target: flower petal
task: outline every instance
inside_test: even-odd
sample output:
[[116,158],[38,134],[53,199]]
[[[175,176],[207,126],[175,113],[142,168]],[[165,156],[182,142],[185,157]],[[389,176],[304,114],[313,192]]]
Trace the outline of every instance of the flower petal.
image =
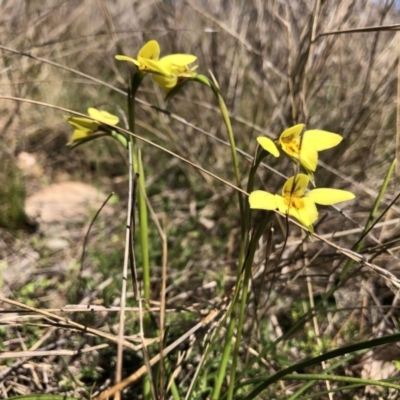
[[294,139],[299,137],[303,130],[305,126],[304,124],[298,124],[285,130],[281,133],[279,140],[287,138],[285,139],[287,139],[291,137]]
[[[308,227],[314,223],[318,218],[318,211],[314,201],[310,198],[304,197],[302,198],[303,208],[295,210],[297,211],[297,216],[293,214],[299,221],[304,226]],[[291,212],[288,214],[292,215]]]
[[314,189],[309,192],[306,196],[314,201],[315,203],[323,205],[332,205],[341,202],[351,200],[355,198],[354,194],[348,191],[336,189],[326,188],[317,188],[319,189]]
[[75,129],[73,133],[73,135],[70,142],[68,143],[73,143],[89,136],[92,132],[91,130],[79,129]]
[[137,66],[138,67],[140,67],[140,65],[139,61],[130,57],[129,57],[122,55],[117,55],[114,57],[118,60],[123,61],[127,61],[131,62]]
[[297,174],[287,180],[282,190],[282,197],[286,199],[290,199],[291,197],[298,198],[303,197],[307,188],[308,182],[309,184],[309,179],[307,175],[303,174]]
[[291,216],[297,220],[311,231],[313,231],[312,223],[316,221],[318,217],[318,212],[315,203],[310,199],[304,197],[295,202],[297,204],[301,203],[301,208],[289,207],[287,201],[282,197],[278,195],[275,195],[278,209],[281,213]]
[[278,208],[275,200],[276,196],[270,193],[264,191],[258,190],[251,193],[250,192],[249,198],[250,208],[253,209],[274,210]]
[[281,148],[288,156],[293,158],[294,161],[299,159],[301,143],[301,134],[304,128],[304,124],[298,124],[283,131],[278,140],[278,144]]
[[301,142],[300,155],[299,159],[300,163],[306,170],[315,171],[317,166],[318,160],[318,155],[317,151],[312,143],[302,140]]
[[262,148],[266,151],[273,155],[275,157],[279,157],[279,151],[277,147],[273,141],[267,137],[263,136],[259,136],[261,137],[257,137],[257,141]]
[[158,60],[160,55],[160,47],[157,41],[155,40],[151,40],[148,42],[139,50],[138,55],[138,59],[141,57],[145,59],[154,60]]
[[70,125],[79,130],[80,129],[84,130],[93,131],[92,132],[98,129],[99,123],[96,121],[83,117],[73,117],[65,116],[66,119]]
[[155,72],[164,76],[172,77],[173,73],[172,68],[170,63],[166,63],[161,60],[157,61],[146,59],[140,59],[141,63],[148,69],[151,70],[148,72]]
[[275,197],[275,201],[277,208],[281,213],[285,214],[289,214],[289,209],[288,204],[282,196],[276,194]]
[[316,129],[314,130],[307,130],[304,134],[303,139],[303,143],[312,143],[316,151],[322,151],[337,146],[344,138],[338,134]]
[[193,55],[189,54],[171,54],[166,56],[165,56],[160,59],[160,62],[167,63],[168,63],[173,66],[182,67],[186,67],[197,60],[197,57]]
[[91,107],[89,108],[88,109],[88,113],[91,117],[97,121],[110,125],[114,125],[118,124],[119,120],[120,119],[116,116],[106,111],[101,111]]
[[160,87],[165,93],[168,93],[171,89],[175,87],[179,79],[175,76],[169,77],[156,74],[152,74],[153,79]]

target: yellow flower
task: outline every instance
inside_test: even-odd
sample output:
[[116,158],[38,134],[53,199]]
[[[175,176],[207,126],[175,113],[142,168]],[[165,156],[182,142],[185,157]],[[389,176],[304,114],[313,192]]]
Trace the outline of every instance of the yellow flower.
[[121,61],[128,61],[133,63],[138,67],[139,71],[148,72],[157,72],[164,73],[168,74],[168,72],[160,70],[160,67],[157,62],[159,60],[160,52],[160,47],[157,41],[151,40],[144,45],[139,51],[136,59],[129,57],[121,55],[116,55],[115,58]]
[[167,73],[165,75],[155,74],[152,75],[153,80],[157,83],[164,92],[167,93],[173,88],[177,85],[178,81],[185,78],[190,78],[195,70],[196,70],[197,66],[189,67],[189,65],[195,62],[197,58],[196,56],[188,54],[172,54],[161,58],[157,64],[151,61],[149,65],[153,64],[153,68],[159,67],[160,68]]
[[158,42],[154,40],[151,40],[144,45],[139,51],[136,59],[121,55],[117,55],[116,59],[124,61],[128,61],[133,63],[138,67],[139,71],[152,73],[153,78],[165,93],[167,93],[176,86],[179,80],[185,78],[190,78],[197,67],[198,66],[190,67],[188,66],[196,61],[197,57],[189,54],[172,54],[160,58],[160,48]]
[[309,177],[304,174],[297,174],[286,181],[282,191],[282,195],[273,194],[259,190],[252,192],[249,197],[250,208],[255,209],[274,210],[278,210],[282,213],[289,215],[297,219],[300,223],[308,228],[312,233],[313,229],[312,224],[318,219],[318,213],[316,204],[325,205],[332,205],[341,202],[353,199],[355,198],[354,194],[348,191],[341,190],[337,189],[323,188],[314,189],[306,193],[306,191],[309,181]]
[[283,131],[278,140],[274,142],[270,139],[266,137],[258,137],[257,140],[261,147],[276,157],[280,155],[278,147],[289,156],[294,161],[298,160],[305,170],[313,172],[316,170],[318,158],[318,152],[337,146],[343,139],[340,135],[333,133],[317,129],[313,130],[307,130],[303,133],[305,125],[303,124],[298,124]]
[[88,115],[94,119],[82,117],[76,117],[64,116],[69,123],[69,124],[75,128],[73,134],[71,141],[67,144],[72,144],[76,142],[80,141],[86,138],[90,135],[99,130],[100,124],[105,124],[115,126],[119,121],[118,117],[105,111],[101,111],[94,108],[88,108]]

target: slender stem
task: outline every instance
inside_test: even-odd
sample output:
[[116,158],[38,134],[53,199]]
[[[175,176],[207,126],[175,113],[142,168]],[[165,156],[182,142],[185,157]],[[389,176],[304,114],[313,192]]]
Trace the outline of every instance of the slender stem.
[[[219,399],[219,396],[223,381],[225,377],[228,363],[230,357],[233,337],[236,324],[236,309],[238,298],[235,297],[232,303],[232,311],[229,323],[225,337],[221,361],[219,367],[215,380],[212,398],[214,400]],[[241,248],[240,252],[242,256],[239,258],[244,260],[238,264],[237,281],[237,285],[239,286],[243,269],[245,266],[244,255],[244,251],[247,247],[248,237],[248,229],[250,217],[250,211],[248,202],[247,201],[242,205],[241,222],[242,231],[241,240]],[[266,153],[260,150],[249,173],[249,178],[247,188],[247,193],[251,192],[253,189],[255,173],[259,165]],[[242,296],[242,309],[243,305],[243,301],[246,302],[247,295],[243,291]],[[233,390],[234,379],[231,379],[229,390]],[[239,349],[235,347],[236,359]],[[237,335],[236,343],[240,343],[240,339]],[[234,368],[232,368],[231,373],[232,374]]]
[[[224,337],[224,346],[221,360],[220,362],[218,371],[215,378],[213,391],[211,398],[213,400],[219,400],[221,388],[225,377],[227,367],[230,357],[231,350],[232,340],[234,334],[236,317],[235,305],[234,304],[230,318],[230,322],[228,326],[227,331]],[[237,282],[238,286],[240,284],[238,280]]]
[[[216,376],[212,396],[212,400],[218,400],[220,392],[226,373],[227,366],[229,361],[231,352],[232,340],[234,334],[236,317],[236,300],[232,305],[232,312],[225,337],[221,361]],[[219,107],[227,130],[235,176],[236,184],[240,189],[241,183],[239,167],[234,137],[228,111],[215,79],[209,84],[218,101]],[[240,214],[241,228],[241,236],[237,274],[237,284],[239,287],[242,266],[243,264],[246,245],[246,225],[244,219],[244,201],[242,194],[238,191],[238,197]]]
[[[139,214],[140,232],[140,237],[142,257],[143,275],[143,295],[144,299],[149,300],[150,298],[150,275],[149,252],[148,239],[149,235],[148,228],[148,215],[146,202],[144,168],[143,167],[140,149],[137,149],[137,155],[139,180],[138,207]],[[146,307],[149,306],[147,302]]]
[[[124,327],[125,315],[126,297],[127,279],[129,258],[130,244],[131,230],[135,228],[131,224],[132,220],[131,216],[134,211],[133,197],[133,183],[132,158],[130,153],[129,156],[129,196],[127,218],[126,238],[125,247],[123,268],[122,277],[121,300],[120,308],[118,340],[116,374],[115,380],[117,384],[122,380],[123,356],[123,345],[122,340],[124,337]],[[131,139],[128,138],[129,142],[128,149],[130,151],[132,146]],[[120,398],[120,394],[119,392],[115,395],[116,399]]]
[[[138,188],[137,197],[139,220],[139,227],[141,247],[143,283],[143,296],[145,307],[148,307],[150,296],[150,267],[149,258],[148,235],[148,218],[146,202],[145,183],[144,171],[140,151],[137,145],[135,138],[132,137],[132,145],[131,149],[132,153],[133,170],[134,174],[138,174]],[[129,128],[130,132],[135,132],[135,98],[137,90],[144,76],[141,72],[137,72],[132,78],[128,93],[128,112]],[[147,376],[143,384],[143,393],[144,399],[149,399],[152,397],[150,382]],[[150,325],[150,316],[145,312],[143,324],[145,332]],[[149,369],[148,373],[150,377],[151,372]]]
[[[220,110],[227,130],[231,153],[232,160],[236,183],[237,187],[241,188],[241,182],[239,164],[237,155],[237,151],[231,123],[228,110],[221,94],[217,82],[213,76],[213,80],[210,82],[210,86],[213,92],[217,99]],[[243,195],[238,191],[238,197],[241,222],[241,238],[239,254],[238,272],[240,271],[243,264],[247,242],[246,237],[247,232],[245,226],[245,207],[244,203],[245,203]]]
[[245,315],[245,311],[247,307],[247,301],[249,285],[255,252],[257,248],[258,242],[273,214],[272,212],[268,212],[267,216],[258,228],[250,241],[249,247],[244,266],[244,274],[241,300],[238,324],[237,328],[236,339],[233,354],[231,371],[230,376],[230,381],[228,389],[228,399],[231,400],[233,399],[235,383],[235,378],[237,366],[237,362],[241,343],[241,338]]

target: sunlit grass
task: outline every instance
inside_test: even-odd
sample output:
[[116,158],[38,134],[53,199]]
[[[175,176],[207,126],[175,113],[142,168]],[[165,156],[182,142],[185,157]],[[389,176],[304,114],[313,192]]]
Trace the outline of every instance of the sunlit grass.
[[[47,6],[35,1],[26,5],[4,4],[3,15],[7,16],[0,28],[4,39],[1,63],[0,95],[33,99],[83,112],[91,106],[117,114],[122,128],[129,129],[125,92],[133,67],[114,60],[116,54],[135,56],[147,39],[158,39],[164,53],[195,53],[200,74],[209,70],[215,75],[230,116],[237,149],[255,156],[258,136],[276,139],[283,130],[299,122],[342,135],[344,143],[319,155],[321,162],[316,172],[317,186],[348,190],[357,194],[357,201],[345,205],[344,212],[321,206],[315,229],[338,247],[306,239],[300,228],[276,215],[258,242],[253,262],[246,265],[249,291],[241,310],[229,306],[239,283],[236,278],[249,247],[243,245],[243,222],[235,189],[139,140],[148,198],[154,213],[149,217],[150,297],[151,316],[148,325],[150,357],[159,354],[159,325],[163,262],[162,240],[155,222],[165,231],[168,248],[164,350],[215,310],[220,313],[168,354],[168,362],[153,368],[156,391],[161,381],[165,389],[174,371],[175,386],[168,395],[183,399],[194,381],[193,398],[233,396],[245,396],[270,379],[270,386],[257,397],[283,399],[337,389],[338,382],[328,382],[324,374],[316,384],[274,379],[275,374],[303,360],[345,346],[397,332],[397,307],[392,289],[381,276],[385,271],[372,270],[356,255],[357,262],[350,261],[351,253],[342,254],[342,248],[362,253],[366,260],[396,274],[398,208],[396,202],[380,221],[388,225],[371,231],[365,241],[356,246],[367,220],[374,221],[395,197],[397,174],[383,180],[395,156],[397,43],[394,32],[351,33],[318,37],[323,32],[377,25],[387,25],[396,21],[395,11],[377,4],[354,1],[327,2],[314,10],[312,4],[277,2],[233,3],[226,7],[216,2],[158,3],[144,7],[140,2],[81,3]],[[40,258],[28,282],[10,288],[3,281],[0,289],[22,304],[44,309],[68,305],[118,307],[126,297],[127,307],[136,307],[130,278],[125,295],[121,290],[128,180],[126,151],[108,137],[70,151],[65,145],[72,135],[60,112],[35,105],[2,100],[0,113],[2,178],[0,223],[8,228],[26,227],[22,207],[26,188],[28,196],[53,181],[80,180],[109,192],[116,191],[120,200],[111,215],[100,215],[90,236],[81,275],[81,248],[88,226],[81,226],[68,250],[57,254],[46,249],[46,232],[0,231],[0,257],[5,270],[27,249],[39,252]],[[246,188],[252,163],[239,154],[240,180],[236,173],[223,116],[211,90],[191,81],[168,103],[152,79],[146,79],[137,94],[135,133],[170,150],[233,184]],[[44,379],[42,364],[47,363],[50,391],[86,398],[112,386],[117,358],[116,344],[32,313],[26,314],[15,311],[2,335],[5,351],[37,350],[57,342],[56,350],[77,350],[77,354],[51,358],[47,355],[27,359],[41,383]],[[61,314],[79,323],[118,335],[118,313],[105,309]],[[343,376],[359,362],[354,358],[332,358],[297,371],[305,374],[325,372]],[[4,377],[9,396],[45,390],[20,378],[30,371],[22,366]],[[252,183],[253,189],[279,193],[286,179],[260,165]],[[22,150],[36,155],[43,170],[42,177],[17,170],[17,156]],[[141,350],[124,349],[123,376],[127,377],[145,365]],[[139,346],[139,311],[126,311],[124,336]],[[289,177],[294,175],[292,165],[286,160],[269,158],[264,163]],[[230,328],[227,316],[233,316],[226,370],[220,368],[222,349]],[[143,277],[140,229],[134,234],[139,281]],[[263,214],[257,212],[245,220],[250,233],[262,223]],[[138,377],[125,396],[140,394],[142,382]],[[107,343],[109,347],[80,354],[80,349]],[[90,76],[82,76],[44,61],[50,60]],[[364,389],[353,387],[349,393],[362,395]],[[220,374],[221,392],[214,388]],[[354,370],[354,378],[361,377],[361,370]],[[29,52],[35,59],[17,52]]]

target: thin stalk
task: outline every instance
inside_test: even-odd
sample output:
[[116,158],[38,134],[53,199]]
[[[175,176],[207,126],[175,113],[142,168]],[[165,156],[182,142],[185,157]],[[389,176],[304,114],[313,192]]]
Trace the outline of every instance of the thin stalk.
[[[215,380],[212,399],[218,399],[224,378],[225,378],[227,366],[231,355],[232,341],[236,324],[236,309],[238,298],[233,300],[231,317],[230,320],[225,337],[221,361]],[[242,205],[241,212],[241,227],[242,231],[240,252],[236,282],[239,288],[242,272],[245,267],[244,252],[248,244],[248,229],[250,217],[250,211],[249,204],[247,201]],[[255,174],[260,163],[266,154],[260,149],[255,159],[250,171],[247,187],[247,193],[249,193],[253,190]],[[234,360],[236,365],[237,360],[237,356],[239,349],[235,346]],[[248,297],[244,293],[245,289],[243,287],[242,300],[242,310],[243,302]],[[231,379],[229,389],[231,392],[233,389],[234,379]],[[233,378],[236,372],[233,372],[235,365],[231,370],[231,377],[233,373]],[[237,334],[236,343],[240,343],[240,339]],[[240,312],[239,317],[239,321],[242,314]],[[248,287],[248,279],[246,285]]]
[[[143,167],[140,149],[137,149],[138,172],[139,176],[138,179],[139,183],[138,200],[139,221],[140,227],[140,238],[142,255],[143,275],[143,297],[146,301],[150,299],[150,267],[149,260],[148,231],[148,215],[146,202],[144,168]],[[148,307],[148,303],[147,301],[146,307]]]
[[[122,278],[121,298],[120,311],[118,340],[117,353],[117,360],[115,381],[118,383],[122,380],[123,356],[123,346],[122,341],[124,337],[124,325],[125,317],[126,295],[127,281],[130,245],[130,238],[132,233],[131,230],[135,228],[131,226],[132,218],[132,212],[134,212],[133,195],[133,183],[132,158],[130,152],[129,156],[129,196],[127,218],[126,238],[125,247],[123,267]],[[132,146],[131,139],[128,138],[129,142],[128,146],[129,152]],[[120,399],[120,392],[118,392],[115,397],[116,400]]]
[[238,356],[240,351],[241,339],[244,324],[245,312],[247,305],[247,300],[250,280],[254,257],[257,248],[258,242],[272,216],[272,212],[268,212],[267,216],[258,228],[250,241],[249,247],[244,266],[244,274],[241,300],[238,324],[237,328],[236,339],[233,354],[232,364],[230,376],[230,381],[228,389],[228,399],[231,400],[233,399]]
[[[235,305],[232,305],[233,309],[232,310],[230,322],[228,326],[227,331],[224,337],[224,346],[222,356],[217,374],[214,382],[214,386],[211,398],[213,400],[219,400],[221,388],[225,377],[227,367],[230,357],[233,335],[234,335],[236,316]],[[239,281],[237,281],[237,285],[241,285]]]
[[[230,358],[232,342],[235,328],[236,314],[235,310],[236,306],[236,302],[232,304],[232,312],[224,342],[224,347],[221,360],[214,384],[214,387],[212,395],[212,400],[217,400],[225,377],[227,366]],[[226,105],[221,94],[214,76],[210,86],[217,99],[218,103],[227,131],[231,150],[231,154],[236,181],[236,185],[240,188],[241,184],[240,174],[235,142],[231,123]],[[238,197],[240,214],[241,228],[241,237],[237,275],[237,285],[240,286],[240,278],[244,257],[247,239],[246,225],[245,220],[244,200],[242,194],[238,192]]]
[[[146,202],[144,171],[139,148],[134,137],[132,137],[132,144],[131,148],[132,154],[133,173],[138,175],[138,184],[137,199],[139,219],[139,226],[141,247],[143,283],[143,299],[146,308],[148,307],[150,296],[150,267],[149,258],[148,235],[148,218]],[[138,72],[132,78],[128,93],[128,114],[129,128],[130,132],[135,132],[135,98],[137,90],[144,76],[142,73]],[[143,393],[144,399],[150,399],[152,395],[151,392],[150,380],[146,377],[143,384]],[[143,320],[144,331],[146,332],[151,323],[149,314],[145,312]],[[151,372],[149,369],[148,373],[150,377]]]
[[[225,337],[221,361],[219,367],[214,384],[212,399],[218,399],[224,378],[225,378],[227,366],[230,358],[232,345],[232,340],[236,324],[236,307],[238,298],[234,298],[232,305],[232,311],[229,323]],[[248,236],[248,229],[250,217],[250,211],[248,201],[242,206],[241,215],[242,236],[241,237],[241,248],[240,253],[243,253],[242,259],[244,257],[244,250],[247,246]],[[262,159],[267,154],[260,150],[250,170],[247,188],[247,193],[251,192],[253,188],[255,173]],[[241,276],[243,271],[244,262],[239,261],[238,266],[237,280],[236,278],[237,285],[239,288]],[[234,382],[234,379],[230,381],[230,391],[232,386]],[[242,295],[242,303],[243,301],[243,293]]]
[[[248,180],[246,191],[249,195],[253,191],[254,187],[254,181],[257,170],[260,164],[263,159],[268,154],[260,147],[257,148],[257,153],[254,159],[253,158],[253,163],[250,170]],[[246,249],[248,245],[248,238],[250,219],[250,208],[249,203],[247,200],[244,205],[243,215],[243,219],[242,223],[244,228],[244,234],[243,238],[244,244],[244,249]],[[244,269],[241,267],[240,272]]]
[[[231,154],[232,160],[236,183],[237,187],[241,188],[241,182],[239,165],[236,146],[231,123],[228,110],[225,103],[220,91],[219,87],[214,77],[212,77],[212,81],[210,81],[210,86],[215,96],[216,96],[223,120],[227,130],[229,145],[230,143]],[[239,254],[238,272],[240,271],[243,264],[245,255],[245,251],[247,243],[246,237],[247,231],[245,227],[245,211],[244,198],[242,194],[238,191],[238,197],[240,214],[241,222],[241,240]]]

